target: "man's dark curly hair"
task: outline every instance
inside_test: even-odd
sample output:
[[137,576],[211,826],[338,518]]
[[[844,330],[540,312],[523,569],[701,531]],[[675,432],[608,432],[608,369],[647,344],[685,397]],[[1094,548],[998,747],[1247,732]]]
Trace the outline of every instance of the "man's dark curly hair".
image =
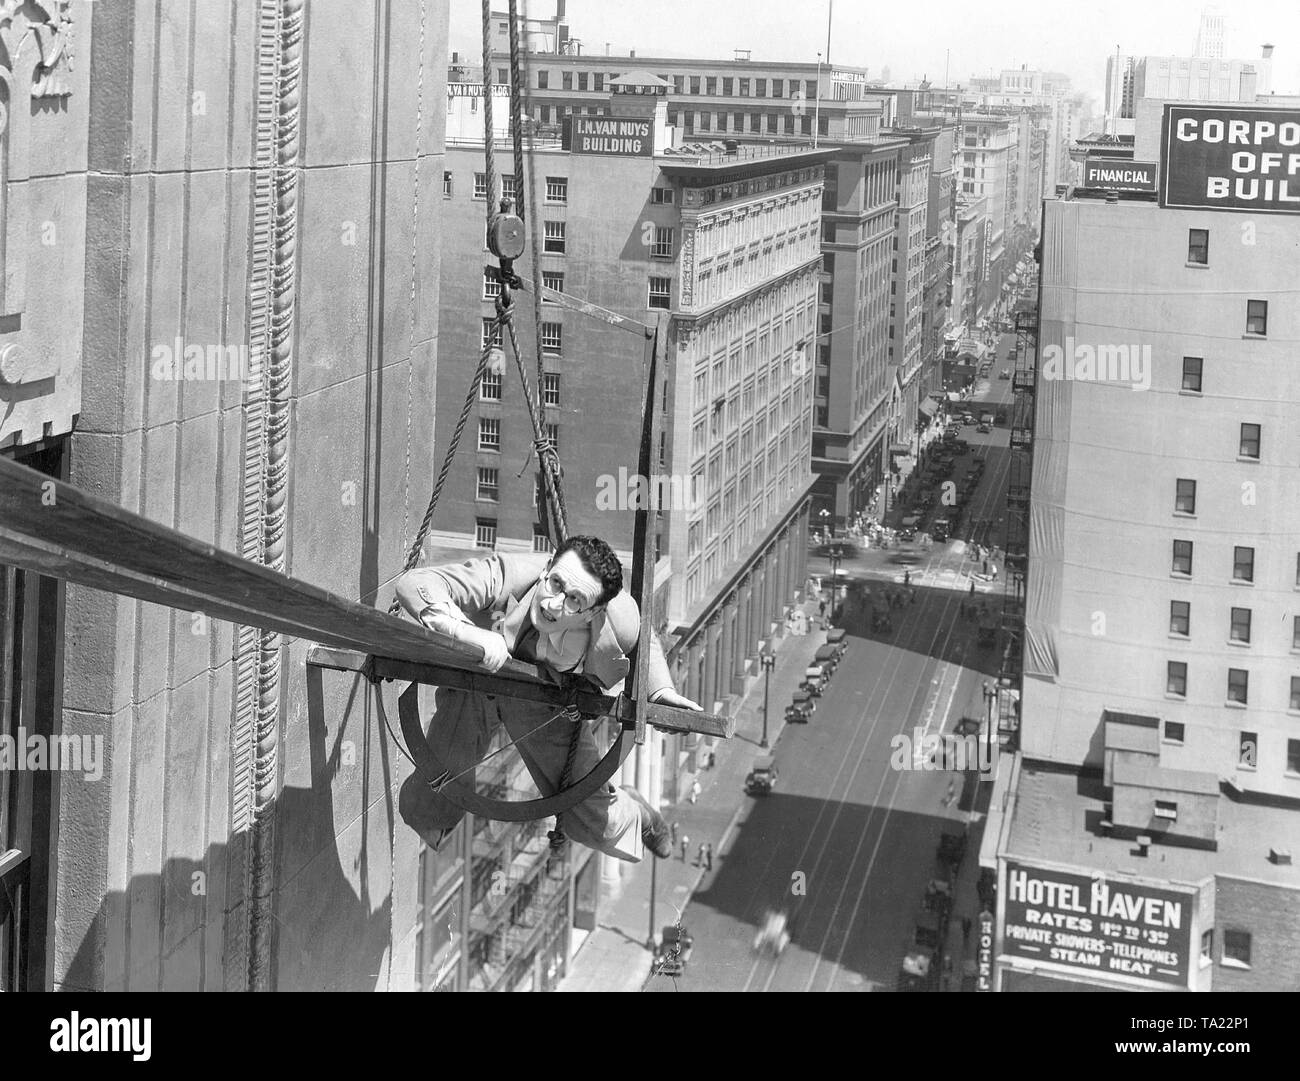
[[600,538],[592,536],[571,536],[557,548],[552,557],[552,566],[565,552],[574,551],[585,570],[601,582],[602,590],[596,602],[597,606],[606,604],[623,589],[623,568],[617,556],[608,544]]

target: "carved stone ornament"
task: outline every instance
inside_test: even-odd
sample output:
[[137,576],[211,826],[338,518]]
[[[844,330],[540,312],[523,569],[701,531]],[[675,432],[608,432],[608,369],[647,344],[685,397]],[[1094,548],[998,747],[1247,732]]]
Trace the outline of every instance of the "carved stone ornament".
[[71,0],[0,0],[0,40],[6,49],[10,64],[17,69],[19,56],[25,48],[34,48],[36,53],[30,93],[32,98],[58,98],[70,95],[73,51],[73,26],[71,14]]

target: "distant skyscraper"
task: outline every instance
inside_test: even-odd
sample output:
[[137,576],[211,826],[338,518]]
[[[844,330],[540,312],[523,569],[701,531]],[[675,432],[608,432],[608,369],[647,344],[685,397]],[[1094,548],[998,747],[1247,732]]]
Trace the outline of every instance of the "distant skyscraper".
[[1224,53],[1223,35],[1224,29],[1224,15],[1215,8],[1207,7],[1202,12],[1194,54],[1198,58],[1222,59]]

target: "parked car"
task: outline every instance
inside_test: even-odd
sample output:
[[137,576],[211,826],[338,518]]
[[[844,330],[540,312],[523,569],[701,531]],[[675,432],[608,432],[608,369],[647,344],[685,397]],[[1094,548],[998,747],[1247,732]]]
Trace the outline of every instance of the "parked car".
[[815,664],[806,668],[804,678],[800,685],[801,689],[807,691],[815,697],[820,697],[828,681],[828,677],[821,665]]
[[812,711],[811,709],[792,703],[786,707],[784,714],[784,719],[786,723],[797,724],[804,724],[809,723]]
[[989,434],[992,430],[992,425],[986,422],[982,422],[977,426],[977,431],[982,434]]
[[814,656],[814,661],[822,665],[824,669],[829,668],[829,672],[833,673],[838,664],[843,651],[841,647],[829,643],[818,648]]
[[814,696],[808,690],[800,689],[793,694],[792,699],[792,704],[797,707],[803,708],[809,713],[815,712],[816,704]]
[[999,378],[1003,380],[1008,380],[1011,378],[1011,374],[1010,369],[1003,368],[1000,373]]
[[660,975],[678,976],[682,974],[689,960],[693,945],[693,936],[683,927],[679,925],[664,926],[661,942],[655,956],[655,972]]

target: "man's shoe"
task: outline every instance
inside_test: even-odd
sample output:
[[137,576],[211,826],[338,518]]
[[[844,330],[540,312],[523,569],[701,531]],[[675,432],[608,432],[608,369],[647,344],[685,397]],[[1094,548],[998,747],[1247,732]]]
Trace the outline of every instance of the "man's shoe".
[[641,834],[644,845],[660,859],[666,859],[672,855],[672,845],[669,827],[662,815],[651,807],[647,800],[633,787],[624,785],[623,788],[639,806],[641,813]]

